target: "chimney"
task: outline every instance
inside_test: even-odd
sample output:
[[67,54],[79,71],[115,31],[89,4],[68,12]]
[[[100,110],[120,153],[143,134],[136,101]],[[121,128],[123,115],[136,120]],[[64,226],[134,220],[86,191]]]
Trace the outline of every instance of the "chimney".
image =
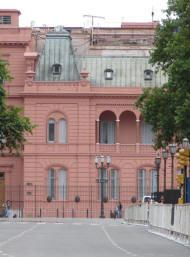
[[19,15],[21,14],[19,10],[13,9],[0,9],[0,28],[12,28],[19,27]]

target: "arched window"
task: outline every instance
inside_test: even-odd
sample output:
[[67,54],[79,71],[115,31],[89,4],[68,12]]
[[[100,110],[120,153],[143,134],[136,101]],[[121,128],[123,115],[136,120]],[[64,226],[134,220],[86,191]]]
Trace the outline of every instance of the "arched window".
[[118,171],[114,169],[113,168],[110,172],[110,200],[114,200],[118,199]]
[[55,198],[55,170],[53,169],[49,169],[47,175],[47,197],[48,197],[52,200],[56,199]]
[[49,119],[47,125],[47,142],[55,142],[56,140],[56,127],[55,120],[53,119]]
[[138,200],[142,200],[143,196],[146,195],[146,170],[144,169],[139,169],[138,172]]
[[61,65],[59,64],[53,64],[52,69],[53,75],[57,75],[61,74]]
[[153,76],[153,71],[149,69],[145,70],[144,71],[144,80],[152,80]]
[[104,75],[106,80],[112,80],[113,78],[113,70],[108,68],[108,70],[107,68],[104,72]]
[[66,171],[62,169],[61,168],[58,172],[58,185],[59,189],[58,187],[59,195],[59,200],[66,200]]
[[152,126],[148,124],[143,121],[142,120],[141,127],[141,142],[142,144],[151,145],[153,144],[154,136],[154,134],[152,130]]
[[66,120],[64,119],[60,119],[59,122],[59,143],[66,143]]

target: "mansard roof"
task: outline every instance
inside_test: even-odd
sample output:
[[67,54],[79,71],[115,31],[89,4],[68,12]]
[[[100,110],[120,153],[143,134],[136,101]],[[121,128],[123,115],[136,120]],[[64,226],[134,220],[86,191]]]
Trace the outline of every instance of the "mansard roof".
[[[89,72],[89,78],[91,86],[114,87],[153,87],[160,86],[167,82],[167,78],[160,71],[156,73],[153,68],[149,63],[149,57],[145,56],[89,56],[81,57],[77,56],[75,58],[79,72],[84,68]],[[144,80],[144,74],[145,70],[152,70],[153,72],[152,80]],[[105,73],[106,69],[111,69],[113,72],[113,79],[105,80]]]
[[[46,39],[44,47],[41,54],[40,55],[39,61],[37,66],[35,80],[40,81],[74,81],[79,80],[79,75],[74,59],[73,50],[70,42],[71,40],[70,36],[68,32],[64,30],[57,30],[59,31],[50,32],[46,35]],[[58,74],[53,73],[53,66],[56,65],[60,65],[61,69],[60,73]]]
[[[37,67],[35,79],[37,81],[76,81],[80,79],[80,72],[85,68],[89,75],[90,86],[109,87],[154,87],[163,85],[168,79],[160,72],[156,73],[153,68],[149,63],[149,56],[126,56],[126,52],[124,52],[125,56],[101,56],[103,55],[95,56],[74,56],[74,53],[72,49],[70,34],[66,30],[59,30],[47,34],[44,48],[40,56],[39,62]],[[152,79],[147,80],[144,78],[146,70],[150,70],[152,75]],[[105,74],[106,70],[112,71],[112,78],[106,79]],[[55,67],[57,69],[55,73],[53,69]]]

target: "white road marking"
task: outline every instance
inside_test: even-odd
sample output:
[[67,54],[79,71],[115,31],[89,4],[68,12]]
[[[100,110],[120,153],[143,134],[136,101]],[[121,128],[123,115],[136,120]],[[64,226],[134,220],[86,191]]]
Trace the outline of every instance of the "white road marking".
[[136,257],[142,257],[144,256],[140,256],[129,251],[119,246],[111,237],[107,231],[106,231],[104,226],[102,226],[102,230],[103,230],[106,236],[113,246],[118,249],[122,251],[128,255],[130,255]]
[[11,237],[5,241],[4,241],[0,243],[0,247],[4,246],[4,245],[17,239],[34,230],[39,224],[35,224],[34,226],[29,229],[26,230],[20,233],[15,236]]

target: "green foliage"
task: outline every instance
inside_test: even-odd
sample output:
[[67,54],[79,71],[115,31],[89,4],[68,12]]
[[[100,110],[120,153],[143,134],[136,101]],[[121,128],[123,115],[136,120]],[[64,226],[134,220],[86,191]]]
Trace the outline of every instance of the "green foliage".
[[162,23],[158,25],[155,32],[154,49],[150,54],[150,63],[156,66],[156,69],[161,69],[168,77],[168,82],[161,88],[146,89],[136,102],[136,107],[139,108],[145,121],[153,126],[153,130],[155,133],[155,150],[165,146],[174,141],[180,143],[183,137],[188,137],[190,140],[190,0],[168,0],[168,8],[166,11],[166,19],[162,21]]
[[26,140],[25,136],[25,132],[32,134],[32,130],[36,126],[31,123],[29,118],[19,114],[22,109],[22,107],[16,107],[12,105],[10,106],[6,105],[5,98],[6,100],[6,92],[3,86],[4,81],[9,81],[13,79],[14,78],[10,75],[10,71],[7,69],[8,63],[7,63],[0,61],[0,150],[1,154],[6,154],[4,153],[8,150],[10,154],[14,154],[19,155],[23,148],[24,143]]

